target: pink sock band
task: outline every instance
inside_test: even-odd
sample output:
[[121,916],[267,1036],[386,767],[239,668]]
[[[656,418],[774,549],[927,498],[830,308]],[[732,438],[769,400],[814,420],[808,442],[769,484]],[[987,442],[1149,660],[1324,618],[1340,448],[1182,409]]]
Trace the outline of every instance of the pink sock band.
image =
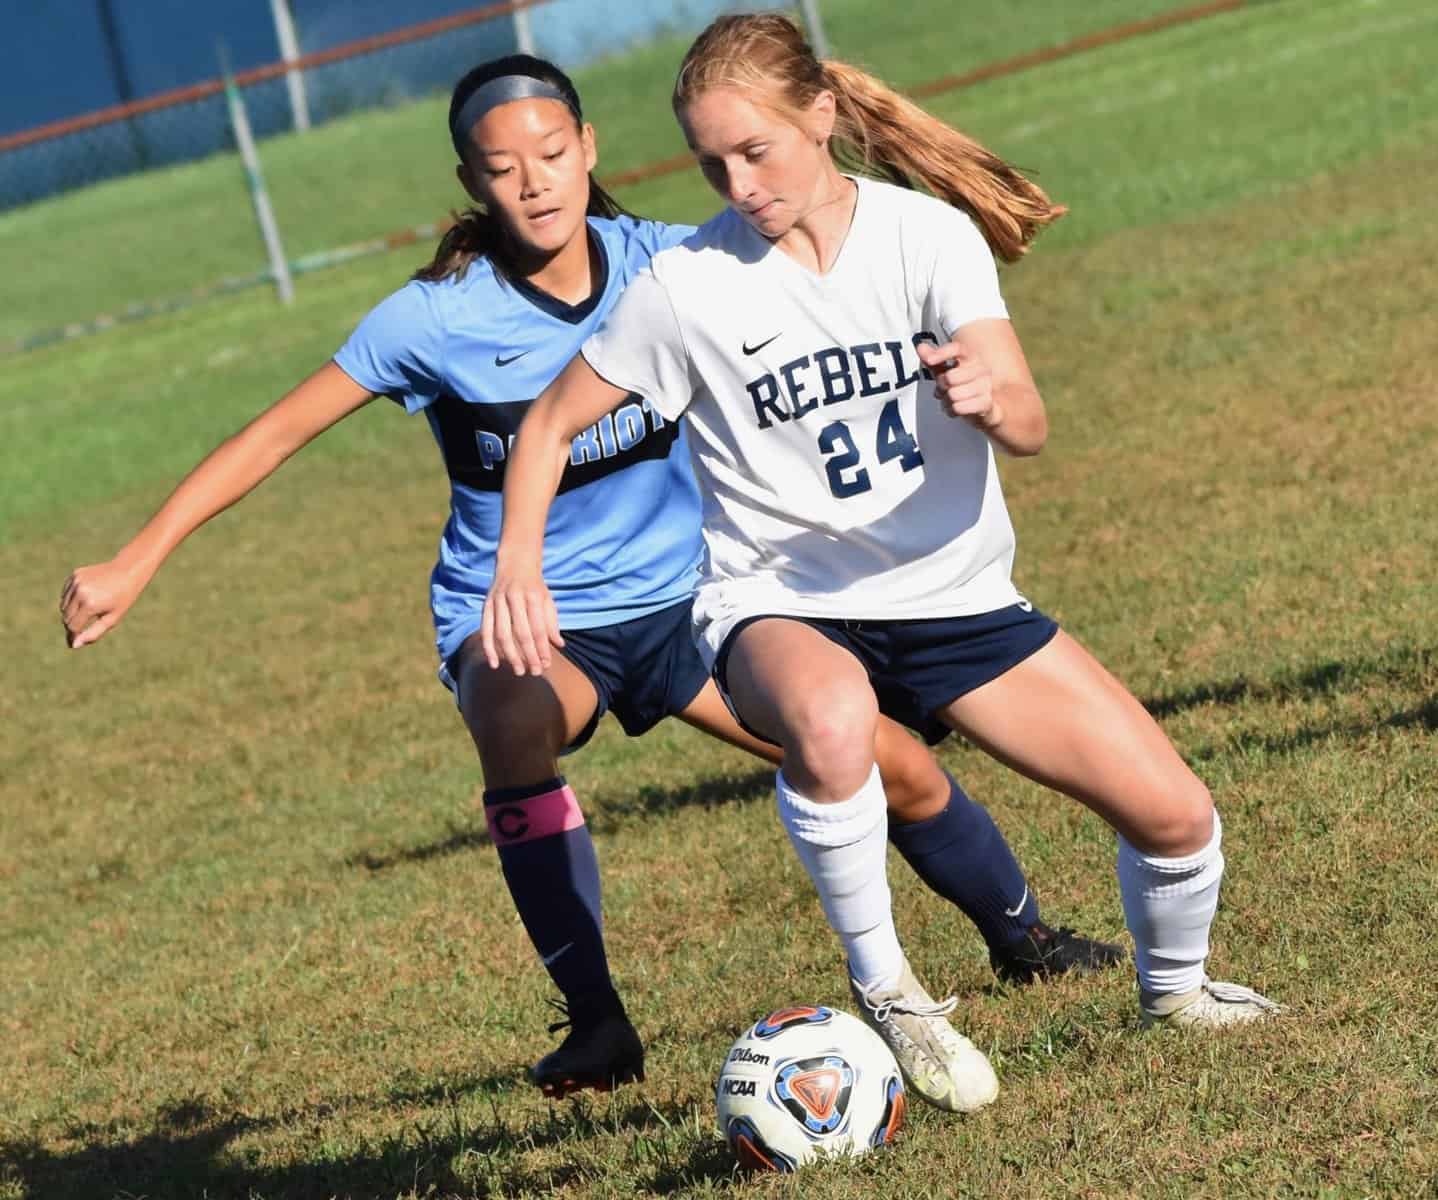
[[566,785],[558,789],[513,802],[485,806],[486,821],[491,838],[497,847],[553,836],[584,825],[585,821],[572,788]]

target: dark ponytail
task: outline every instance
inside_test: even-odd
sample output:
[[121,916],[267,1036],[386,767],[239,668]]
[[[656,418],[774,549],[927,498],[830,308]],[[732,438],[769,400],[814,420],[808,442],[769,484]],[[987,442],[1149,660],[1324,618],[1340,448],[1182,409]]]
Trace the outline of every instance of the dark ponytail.
[[[461,279],[475,260],[487,257],[499,272],[505,273],[510,256],[508,238],[501,222],[478,204],[461,212],[452,212],[453,224],[440,240],[432,260],[413,274],[416,280],[439,282],[452,277]],[[456,128],[456,119],[469,97],[489,80],[510,75],[524,75],[551,84],[561,92],[578,125],[582,126],[583,118],[578,93],[569,77],[551,62],[529,55],[515,54],[492,60],[469,71],[454,87],[449,112],[451,139],[460,161],[466,161],[468,131]],[[627,211],[590,175],[587,215],[608,218],[627,215]]]

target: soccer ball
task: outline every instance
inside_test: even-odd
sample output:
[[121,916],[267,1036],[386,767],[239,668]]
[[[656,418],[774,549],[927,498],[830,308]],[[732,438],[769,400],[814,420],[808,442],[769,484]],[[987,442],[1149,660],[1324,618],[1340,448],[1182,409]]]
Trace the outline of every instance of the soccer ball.
[[719,1127],[744,1169],[789,1172],[825,1154],[857,1156],[893,1140],[905,1113],[905,1088],[894,1056],[877,1034],[854,1016],[825,1006],[797,1006],[772,1012],[746,1031],[728,1051],[717,1082],[716,1101]]

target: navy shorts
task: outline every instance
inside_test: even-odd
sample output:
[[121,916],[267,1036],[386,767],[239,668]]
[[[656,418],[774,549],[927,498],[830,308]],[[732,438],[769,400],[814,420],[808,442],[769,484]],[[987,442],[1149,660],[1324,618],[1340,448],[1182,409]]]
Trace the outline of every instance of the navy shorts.
[[[593,717],[564,752],[569,754],[588,743],[605,711],[612,711],[628,736],[640,736],[663,719],[688,708],[710,677],[694,643],[692,629],[692,599],[688,599],[640,618],[607,626],[561,631],[565,645],[558,652],[580,669],[593,685],[599,700]],[[458,651],[439,672],[443,682],[458,694],[453,680],[458,680]]]
[[[1057,623],[1025,601],[990,613],[929,620],[854,620],[774,615],[808,625],[854,655],[865,668],[883,714],[917,732],[931,745],[940,742],[951,731],[934,715],[957,698],[997,678],[1047,644],[1059,632]],[[715,661],[714,678],[733,715],[751,733],[772,742],[772,738],[745,725],[730,700],[725,677],[728,656],[738,634],[753,621],[767,619],[757,615],[737,623],[726,638]]]

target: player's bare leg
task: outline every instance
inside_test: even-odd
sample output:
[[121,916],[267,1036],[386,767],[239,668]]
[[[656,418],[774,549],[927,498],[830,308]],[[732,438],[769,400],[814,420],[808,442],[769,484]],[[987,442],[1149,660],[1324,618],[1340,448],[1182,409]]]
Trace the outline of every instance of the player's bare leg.
[[1021,773],[1083,802],[1119,833],[1119,878],[1127,922],[1135,940],[1144,1020],[1211,1026],[1263,1018],[1277,1008],[1270,1000],[1237,985],[1210,985],[1203,970],[1224,862],[1220,850],[1221,824],[1207,788],[1185,764],[1154,719],[1123,686],[1072,638],[1061,632],[1051,642],[1000,677],[954,701],[940,714],[951,726]]

